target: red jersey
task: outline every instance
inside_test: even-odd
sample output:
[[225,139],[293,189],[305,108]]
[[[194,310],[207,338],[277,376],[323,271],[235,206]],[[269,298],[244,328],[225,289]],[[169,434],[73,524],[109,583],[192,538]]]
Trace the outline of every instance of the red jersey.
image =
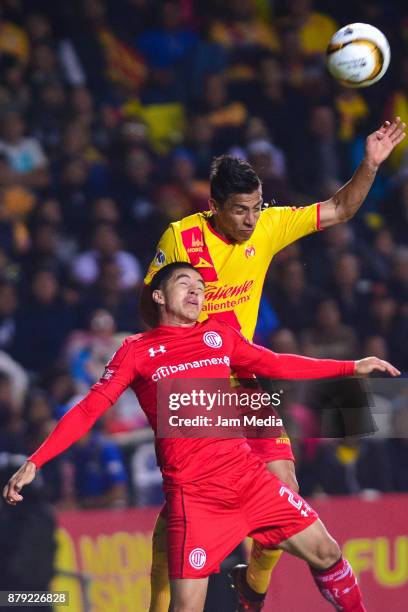
[[[147,332],[128,337],[106,366],[104,374],[85,397],[64,416],[44,443],[29,459],[39,467],[64,450],[88,431],[94,423],[118,398],[128,386],[134,391],[155,433],[157,429],[157,384],[165,378],[217,378],[228,379],[232,369],[245,368],[259,376],[283,379],[306,379],[353,375],[355,366],[354,361],[319,360],[293,355],[277,354],[247,341],[240,333],[221,321],[212,318],[191,327],[160,326]],[[204,478],[217,472],[226,474],[236,464],[248,459],[252,452],[243,438],[156,438],[156,450],[165,485],[186,482]]]

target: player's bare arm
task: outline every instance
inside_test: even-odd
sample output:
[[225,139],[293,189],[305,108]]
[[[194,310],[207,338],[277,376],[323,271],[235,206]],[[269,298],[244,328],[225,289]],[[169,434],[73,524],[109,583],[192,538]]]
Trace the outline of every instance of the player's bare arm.
[[398,117],[392,123],[387,121],[375,132],[369,135],[366,140],[365,156],[352,177],[333,197],[321,204],[320,211],[320,225],[322,229],[351,219],[357,212],[363,203],[373,183],[380,165],[386,160],[394,149],[405,137],[406,124]]

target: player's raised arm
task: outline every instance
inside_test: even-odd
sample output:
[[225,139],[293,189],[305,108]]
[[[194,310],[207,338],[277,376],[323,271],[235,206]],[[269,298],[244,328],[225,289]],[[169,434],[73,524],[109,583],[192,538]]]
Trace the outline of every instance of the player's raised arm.
[[34,479],[37,469],[56,456],[63,452],[88,432],[99,417],[111,407],[122,393],[131,383],[137,375],[137,371],[132,349],[132,342],[125,342],[107,365],[101,379],[94,385],[85,398],[68,411],[60,420],[54,429],[39,448],[29,458],[11,478],[3,490],[3,496],[6,502],[13,506],[24,499],[20,493],[23,486],[27,485]]
[[329,359],[318,359],[289,354],[279,354],[249,342],[237,332],[231,328],[231,332],[234,336],[235,347],[231,357],[231,368],[246,368],[259,376],[272,377],[282,379],[314,379],[347,376],[364,376],[376,371],[383,372],[392,376],[399,376],[401,372],[389,363],[376,357],[370,357],[355,361],[344,361]]
[[405,137],[406,126],[398,116],[392,123],[386,121],[378,130],[366,137],[365,156],[352,177],[333,197],[326,201],[321,203],[320,212],[320,227],[325,228],[348,220],[354,216],[364,201],[374,181],[377,172],[380,166],[389,156],[393,150]]

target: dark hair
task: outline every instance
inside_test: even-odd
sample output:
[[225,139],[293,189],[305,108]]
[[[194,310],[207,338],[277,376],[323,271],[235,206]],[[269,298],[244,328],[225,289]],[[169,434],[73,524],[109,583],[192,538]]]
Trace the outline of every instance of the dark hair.
[[228,155],[221,155],[213,160],[211,167],[210,178],[210,188],[211,196],[216,202],[222,206],[226,201],[230,195],[243,193],[245,194],[252,193],[258,189],[261,183],[259,178],[252,167],[247,161]]
[[201,274],[193,265],[188,262],[179,262],[181,261],[168,264],[161,268],[154,276],[152,280],[150,285],[151,293],[152,294],[154,290],[159,289],[166,285],[167,282],[170,278],[175,270],[184,268],[188,268],[193,270]]
[[162,267],[154,276],[150,284],[150,285],[144,287],[142,291],[140,305],[140,313],[143,320],[148,326],[153,327],[157,326],[159,321],[159,314],[157,302],[154,302],[152,295],[156,289],[161,289],[171,277],[175,270],[186,268],[192,269],[200,273],[200,271],[188,262],[173,262]]

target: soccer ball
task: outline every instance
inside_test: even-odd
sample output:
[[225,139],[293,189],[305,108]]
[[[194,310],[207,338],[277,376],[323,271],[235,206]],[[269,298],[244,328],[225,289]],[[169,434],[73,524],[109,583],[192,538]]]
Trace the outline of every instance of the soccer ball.
[[383,33],[378,29],[368,24],[360,23],[354,23],[346,26],[337,31],[331,39],[326,52],[328,70],[341,84],[347,87],[358,88],[370,86],[381,79],[389,66],[391,54],[389,44]]

